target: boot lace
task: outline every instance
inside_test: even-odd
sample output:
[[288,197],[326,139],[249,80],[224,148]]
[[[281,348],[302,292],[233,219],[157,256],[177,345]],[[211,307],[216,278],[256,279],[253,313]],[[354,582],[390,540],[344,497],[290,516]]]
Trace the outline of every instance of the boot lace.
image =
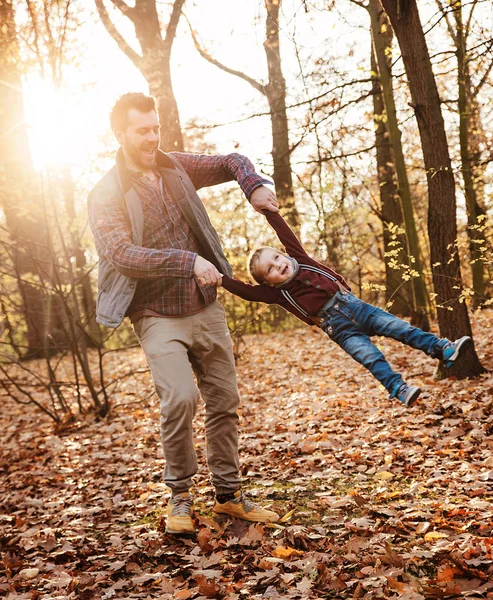
[[237,498],[231,501],[236,504],[242,504],[243,508],[247,513],[252,511],[256,509],[256,505],[242,494]]
[[191,496],[182,497],[178,496],[172,499],[173,508],[172,511],[172,515],[181,516],[188,516],[191,512],[192,500]]

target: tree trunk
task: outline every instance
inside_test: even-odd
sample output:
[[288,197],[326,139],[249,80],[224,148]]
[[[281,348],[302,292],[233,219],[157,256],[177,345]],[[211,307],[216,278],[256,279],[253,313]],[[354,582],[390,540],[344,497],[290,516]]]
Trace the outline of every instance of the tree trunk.
[[96,320],[96,304],[91,284],[91,280],[90,273],[86,271],[87,263],[84,251],[81,242],[75,208],[75,201],[74,184],[71,172],[69,166],[63,166],[63,194],[66,214],[68,219],[69,239],[70,243],[69,254],[66,258],[69,264],[72,256],[75,256],[74,277],[79,293],[82,311],[77,310],[81,317],[81,324],[86,334],[86,345],[90,347],[100,347],[102,340],[101,330]]
[[129,6],[122,1],[116,0],[111,0],[132,23],[141,49],[142,55],[134,51],[129,44],[119,32],[107,13],[103,0],[94,0],[103,24],[120,48],[141,72],[147,81],[150,93],[156,98],[161,127],[161,149],[165,151],[184,151],[184,144],[181,129],[178,108],[173,90],[171,76],[171,51],[182,9],[185,0],[174,0],[170,17],[164,39],[162,34],[155,0],[136,0],[134,8]]
[[269,76],[269,82],[266,88],[266,95],[269,103],[272,127],[272,137],[273,177],[277,195],[285,217],[291,227],[298,231],[300,225],[298,212],[295,208],[290,157],[289,133],[286,106],[286,83],[282,71],[281,62],[279,32],[279,12],[281,5],[281,0],[264,0],[267,12],[266,21],[266,38],[264,42],[264,48],[266,56]]
[[[437,295],[437,315],[441,334],[451,339],[464,335],[472,335],[466,304],[460,301],[462,286],[459,256],[456,243],[457,237],[455,186],[438,92],[423,30],[420,21],[416,0],[381,0],[389,17],[400,46],[420,135],[428,185],[429,203],[428,226],[434,287]],[[472,346],[458,363],[446,372],[463,378],[477,375],[484,371],[475,350]]]
[[474,293],[472,299],[474,307],[480,305],[484,298],[485,290],[484,255],[481,249],[484,244],[484,239],[482,219],[487,216],[479,201],[479,193],[483,190],[482,177],[476,168],[475,175],[471,147],[471,140],[474,136],[473,131],[473,124],[476,125],[479,115],[479,109],[476,101],[473,97],[469,65],[466,47],[466,38],[462,18],[462,4],[459,2],[454,5],[454,14],[456,25],[456,53],[458,65],[458,90],[459,132],[461,164],[467,213],[470,260],[472,275],[472,285]]
[[0,114],[0,205],[5,214],[7,226],[12,243],[11,253],[13,266],[13,276],[17,279],[26,323],[27,347],[24,358],[40,357],[50,353],[54,340],[52,335],[57,322],[56,306],[51,303],[49,294],[45,294],[43,278],[50,275],[51,255],[47,224],[41,200],[36,189],[36,175],[33,169],[24,117],[19,47],[17,41],[13,6],[10,0],[0,0],[0,71],[1,75]]
[[191,31],[195,46],[200,55],[209,62],[224,71],[242,79],[267,98],[270,110],[272,133],[273,177],[276,191],[283,214],[290,225],[295,231],[299,231],[300,221],[294,200],[290,155],[289,132],[286,105],[286,83],[282,73],[280,50],[279,29],[279,12],[282,0],[265,0],[267,14],[266,19],[266,37],[264,44],[269,76],[268,84],[263,84],[244,73],[226,66],[206,52],[200,44],[194,31]]
[[385,107],[391,150],[396,171],[399,193],[405,225],[407,242],[405,246],[406,255],[404,263],[408,264],[410,272],[416,272],[417,276],[412,277],[413,297],[413,323],[425,330],[429,330],[429,321],[427,311],[427,294],[423,274],[420,250],[408,178],[393,92],[390,51],[392,47],[392,31],[382,7],[380,0],[370,0],[368,6],[371,22],[372,38]]
[[[380,82],[378,77],[373,77],[372,85],[376,146],[377,174],[381,204],[381,217],[383,228],[384,258],[386,277],[386,298],[387,310],[395,314],[406,316],[412,315],[414,310],[413,291],[410,282],[403,281],[401,264],[407,264],[406,250],[407,246],[401,205],[395,180],[394,162],[389,141],[389,134],[385,116],[385,110]],[[372,46],[371,57],[371,68],[374,73],[378,72],[374,50]]]

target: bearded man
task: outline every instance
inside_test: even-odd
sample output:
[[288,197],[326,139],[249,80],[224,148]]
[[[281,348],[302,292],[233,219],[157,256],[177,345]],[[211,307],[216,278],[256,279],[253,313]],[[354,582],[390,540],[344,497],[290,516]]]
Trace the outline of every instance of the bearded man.
[[200,395],[204,399],[207,458],[216,499],[213,511],[254,522],[272,522],[278,520],[277,513],[254,505],[241,490],[237,432],[239,398],[232,346],[223,308],[216,298],[216,287],[223,273],[231,275],[231,268],[223,253],[218,236],[195,190],[235,179],[255,210],[279,210],[275,194],[268,186],[270,182],[257,174],[251,162],[238,153],[221,156],[172,152],[164,153],[159,150],[160,127],[154,98],[140,93],[127,93],[117,101],[110,114],[111,127],[120,145],[114,165],[89,194],[90,223],[99,256],[97,319],[100,324],[117,328],[126,316],[130,319],[146,357],[160,401],[161,417],[161,438],[165,459],[164,481],[172,491],[167,510],[167,531],[176,534],[193,533],[191,485],[198,468],[193,439],[193,421]]

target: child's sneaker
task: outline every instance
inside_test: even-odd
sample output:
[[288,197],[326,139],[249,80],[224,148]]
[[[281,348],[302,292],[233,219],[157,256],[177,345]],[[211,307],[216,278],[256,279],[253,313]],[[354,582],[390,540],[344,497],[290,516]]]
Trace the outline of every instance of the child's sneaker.
[[240,491],[236,491],[231,499],[221,504],[217,499],[212,511],[217,514],[223,514],[252,522],[258,522],[262,523],[277,522],[279,519],[279,515],[273,511],[268,510],[258,506],[246,498],[244,494]]
[[415,402],[418,398],[422,391],[419,387],[415,386],[410,386],[404,383],[402,384],[397,392],[396,396],[406,407],[410,408]]
[[442,349],[442,359],[444,366],[448,368],[452,366],[459,356],[464,348],[468,346],[472,343],[472,339],[468,336],[464,336],[459,339],[453,342],[448,341],[446,345]]

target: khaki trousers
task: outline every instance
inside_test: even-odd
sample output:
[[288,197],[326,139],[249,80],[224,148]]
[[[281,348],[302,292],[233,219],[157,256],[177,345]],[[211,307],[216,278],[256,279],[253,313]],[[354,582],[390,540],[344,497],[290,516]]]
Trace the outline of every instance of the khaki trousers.
[[161,415],[161,437],[165,460],[164,480],[174,493],[184,492],[190,488],[198,467],[193,438],[193,422],[200,394],[205,402],[205,421],[207,460],[212,476],[212,482],[218,494],[230,493],[240,488],[238,449],[238,414],[239,398],[231,339],[226,322],[224,310],[220,303],[216,301],[198,313],[190,316],[176,318],[156,317],[144,317],[134,324],[134,329],[145,354],[160,401]]

